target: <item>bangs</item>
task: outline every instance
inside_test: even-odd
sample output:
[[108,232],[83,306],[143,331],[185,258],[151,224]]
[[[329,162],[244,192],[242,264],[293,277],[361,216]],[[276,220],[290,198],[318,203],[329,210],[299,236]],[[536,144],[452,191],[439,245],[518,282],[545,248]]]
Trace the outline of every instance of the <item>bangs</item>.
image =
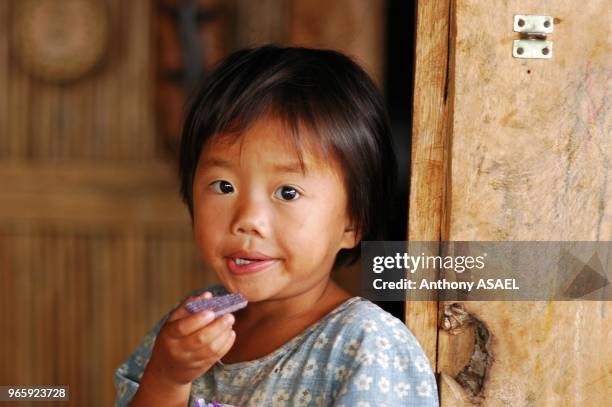
[[[242,136],[247,131],[256,123],[262,120],[274,120],[280,124],[299,161],[302,173],[306,173],[304,158],[304,151],[308,152],[317,159],[331,166],[338,163],[339,158],[333,142],[333,136],[329,133],[330,125],[330,118],[321,117],[312,107],[317,101],[307,97],[296,98],[293,94],[290,98],[282,97],[284,92],[272,93],[255,103],[237,105],[233,115],[229,115],[223,120],[218,122],[218,128],[211,134],[203,148],[221,140],[233,143],[238,142]],[[291,94],[290,90],[285,94]]]

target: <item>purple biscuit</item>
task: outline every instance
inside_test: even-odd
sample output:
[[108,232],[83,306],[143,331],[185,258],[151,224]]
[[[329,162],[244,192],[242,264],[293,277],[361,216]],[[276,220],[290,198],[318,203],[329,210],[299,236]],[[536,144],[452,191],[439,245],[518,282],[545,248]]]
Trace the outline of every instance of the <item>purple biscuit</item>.
[[200,311],[209,310],[213,311],[215,315],[215,319],[225,314],[239,310],[247,306],[248,302],[241,293],[234,293],[221,296],[203,299],[198,299],[185,304],[185,308],[191,313],[202,312]]

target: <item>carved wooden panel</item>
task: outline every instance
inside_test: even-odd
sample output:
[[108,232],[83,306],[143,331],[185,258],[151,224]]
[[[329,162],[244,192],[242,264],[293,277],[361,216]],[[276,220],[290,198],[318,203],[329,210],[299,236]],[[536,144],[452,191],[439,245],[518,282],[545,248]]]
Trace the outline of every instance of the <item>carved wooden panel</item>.
[[48,84],[31,77],[12,56],[10,43],[15,47],[25,46],[9,39],[11,23],[17,0],[1,1],[0,8],[0,90],[0,159],[58,161],[69,160],[120,161],[151,161],[165,156],[165,149],[155,133],[153,110],[153,96],[154,54],[151,46],[150,23],[151,4],[147,1],[126,1],[110,0],[105,2],[110,14],[111,34],[110,43],[104,59],[95,70],[79,80],[64,85]]

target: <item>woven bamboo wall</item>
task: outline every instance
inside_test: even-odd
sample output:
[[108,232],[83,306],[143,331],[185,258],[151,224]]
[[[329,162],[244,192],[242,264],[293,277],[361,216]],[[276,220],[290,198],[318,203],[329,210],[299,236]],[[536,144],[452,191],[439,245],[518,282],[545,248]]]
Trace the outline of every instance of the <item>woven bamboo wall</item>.
[[188,288],[206,284],[206,279],[189,271],[197,270],[189,236],[182,232],[169,233],[168,229],[110,229],[21,223],[15,226],[4,223],[0,229],[0,277],[3,293],[0,299],[2,341],[0,382],[4,384],[43,385],[71,385],[71,405],[111,405],[113,397],[113,372],[126,355],[126,350],[131,349],[142,339],[143,334]]
[[151,27],[152,2],[107,0],[112,29],[109,47],[101,64],[92,72],[74,82],[66,84],[45,83],[32,78],[13,56],[11,26],[12,17],[17,0],[0,3],[0,385],[70,385],[72,405],[110,406],[114,399],[113,371],[165,311],[188,291],[213,282],[211,275],[202,271],[194,248],[187,211],[180,203],[174,165],[168,161],[163,142],[156,134],[154,106],[155,58]]

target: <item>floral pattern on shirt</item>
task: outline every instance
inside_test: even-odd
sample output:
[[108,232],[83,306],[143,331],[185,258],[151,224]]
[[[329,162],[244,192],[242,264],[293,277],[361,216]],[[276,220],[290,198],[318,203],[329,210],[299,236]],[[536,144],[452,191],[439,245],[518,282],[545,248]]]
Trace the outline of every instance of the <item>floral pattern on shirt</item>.
[[[257,360],[224,365],[219,363],[192,383],[190,406],[198,399],[245,407],[254,406],[297,406],[306,407],[329,406],[438,406],[437,385],[428,361],[416,339],[402,322],[371,302],[360,297],[354,297],[346,301],[316,323],[272,353]],[[156,336],[167,317],[167,315],[147,334],[141,344],[116,371],[116,406],[127,406],[138,389],[138,382],[149,359]],[[213,286],[196,292],[207,290],[218,296],[227,293],[223,286]]]

